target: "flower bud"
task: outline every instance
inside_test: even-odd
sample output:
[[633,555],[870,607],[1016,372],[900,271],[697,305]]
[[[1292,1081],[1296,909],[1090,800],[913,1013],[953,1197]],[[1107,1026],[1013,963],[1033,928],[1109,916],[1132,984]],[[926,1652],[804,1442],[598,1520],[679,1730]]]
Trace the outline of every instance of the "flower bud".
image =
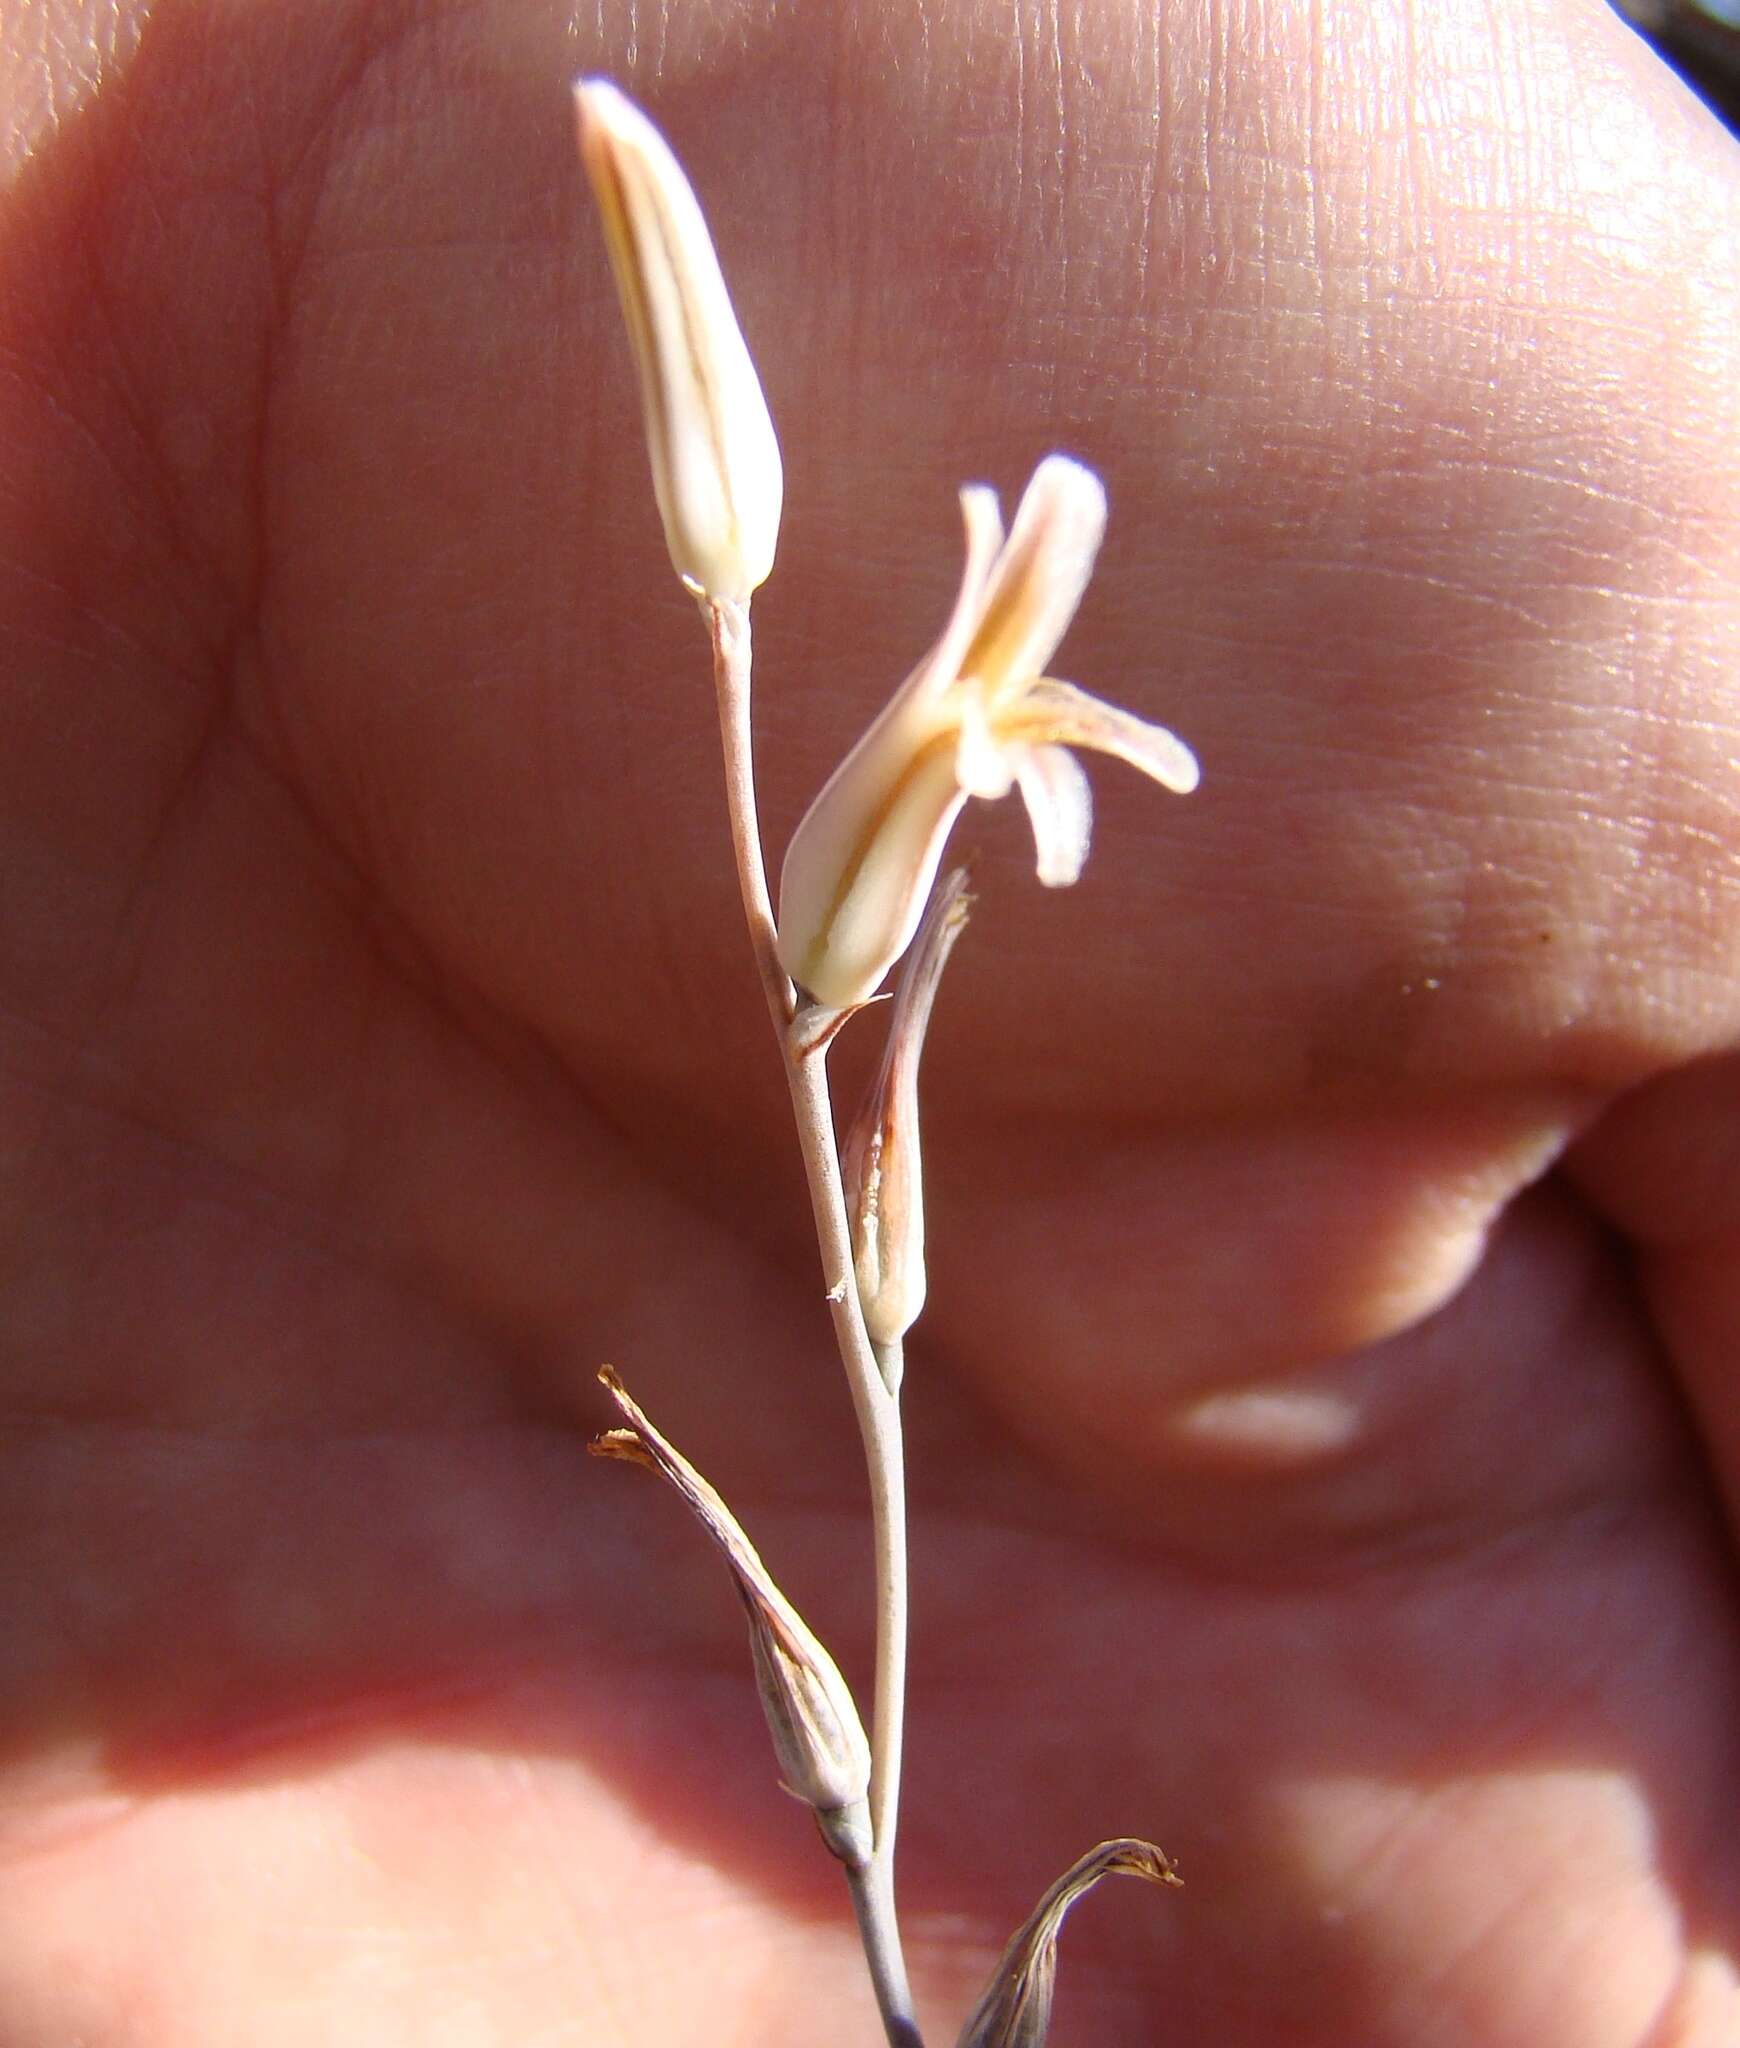
[[672,563],[684,584],[699,596],[743,602],[765,580],[773,565],[782,500],[782,465],[773,426],[696,197],[669,147],[648,119],[611,82],[588,78],[575,86],[581,153],[603,220],[610,259],[638,368],[654,485]]
[[1006,1947],[991,1983],[960,2034],[957,2048],[1045,2048],[1055,1987],[1055,1949],[1062,1922],[1074,1902],[1107,1874],[1127,1874],[1172,1887],[1181,1882],[1165,1856],[1151,1844],[1133,1838],[1103,1842],[1079,1860],[1052,1885]]
[[919,1317],[925,1299],[924,1216],[917,1087],[920,1058],[942,971],[971,911],[966,869],[956,868],[940,883],[901,974],[879,1075],[848,1136],[842,1167],[852,1230],[856,1282],[868,1335],[879,1345],[894,1345]]
[[871,1852],[871,1827],[867,1799],[871,1769],[870,1748],[851,1693],[833,1660],[777,1586],[750,1541],[715,1489],[654,1427],[609,1366],[598,1375],[630,1425],[592,1440],[593,1454],[640,1464],[659,1473],[676,1489],[727,1560],[746,1611],[759,1693],[787,1790],[811,1807],[830,1850],[853,1867],[863,1867]]

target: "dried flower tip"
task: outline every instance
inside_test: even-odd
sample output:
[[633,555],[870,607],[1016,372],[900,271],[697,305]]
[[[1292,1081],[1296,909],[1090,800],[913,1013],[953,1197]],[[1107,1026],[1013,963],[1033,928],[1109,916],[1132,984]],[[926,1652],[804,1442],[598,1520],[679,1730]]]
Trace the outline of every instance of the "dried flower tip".
[[967,558],[956,604],[942,635],[825,786],[794,834],[781,875],[778,950],[787,974],[817,1002],[839,1008],[868,997],[914,937],[953,822],[967,797],[998,798],[1019,787],[1035,835],[1037,876],[1047,886],[1068,886],[1080,876],[1091,836],[1091,793],[1070,748],[1110,752],[1179,794],[1193,789],[1199,776],[1193,755],[1178,738],[1043,672],[1079,605],[1103,532],[1106,496],[1097,476],[1069,458],[1053,454],[1038,465],[1006,539],[994,492],[979,486],[961,492]]
[[987,1990],[962,2031],[956,2048],[1044,2048],[1054,1997],[1056,1944],[1063,1920],[1075,1901],[1107,1874],[1126,1874],[1173,1887],[1182,1883],[1166,1857],[1153,1845],[1133,1838],[1103,1842],[1080,1859],[1053,1884],[1007,1946]]
[[924,1217],[917,1086],[922,1050],[943,969],[971,911],[966,868],[956,868],[939,885],[902,972],[879,1074],[848,1136],[843,1167],[852,1231],[856,1280],[866,1327],[875,1343],[894,1345],[918,1318],[925,1300]]
[[712,1485],[665,1439],[631,1397],[613,1369],[607,1366],[598,1375],[630,1425],[601,1434],[590,1445],[593,1454],[643,1465],[658,1472],[675,1488],[723,1554],[732,1572],[747,1615],[759,1693],[787,1789],[812,1807],[825,1840],[836,1855],[857,1866],[869,1859],[871,1835],[867,1798],[871,1766],[869,1746],[851,1693],[832,1658],[779,1589],[743,1530]]
[[602,217],[613,270],[639,373],[653,481],[672,562],[683,583],[699,596],[743,602],[767,578],[774,560],[782,498],[782,466],[775,432],[696,197],[669,147],[640,110],[606,79],[586,79],[575,85],[581,153]]

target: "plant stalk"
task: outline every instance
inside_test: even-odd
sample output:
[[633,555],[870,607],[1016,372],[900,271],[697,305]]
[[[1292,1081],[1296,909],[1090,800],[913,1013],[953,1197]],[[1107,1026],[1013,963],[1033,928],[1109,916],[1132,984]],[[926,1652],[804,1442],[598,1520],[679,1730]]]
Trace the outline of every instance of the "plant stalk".
[[924,2048],[913,2009],[895,1908],[893,1866],[903,1737],[908,1594],[903,1444],[899,1402],[864,1324],[857,1288],[826,1071],[826,1041],[805,1043],[803,1025],[811,1017],[779,962],[755,796],[750,708],[751,640],[747,605],[730,600],[703,599],[713,650],[732,844],[751,944],[784,1062],[820,1251],[824,1287],[864,1449],[871,1496],[876,1586],[876,1677],[871,1731],[873,1852],[865,1868],[848,1872],[854,1907],[886,2035],[892,2048]]

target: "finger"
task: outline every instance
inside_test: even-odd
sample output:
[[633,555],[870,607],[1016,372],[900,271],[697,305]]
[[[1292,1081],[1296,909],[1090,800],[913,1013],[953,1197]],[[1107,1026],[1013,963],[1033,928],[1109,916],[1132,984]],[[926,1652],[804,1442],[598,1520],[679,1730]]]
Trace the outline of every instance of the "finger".
[[1629,1237],[1641,1281],[1673,1354],[1682,1384],[1697,1417],[1732,1526],[1740,1527],[1740,1382],[1733,1367],[1740,1347],[1740,1064],[1731,1053],[1677,1071],[1628,1095],[1579,1145],[1569,1162],[1572,1176]]

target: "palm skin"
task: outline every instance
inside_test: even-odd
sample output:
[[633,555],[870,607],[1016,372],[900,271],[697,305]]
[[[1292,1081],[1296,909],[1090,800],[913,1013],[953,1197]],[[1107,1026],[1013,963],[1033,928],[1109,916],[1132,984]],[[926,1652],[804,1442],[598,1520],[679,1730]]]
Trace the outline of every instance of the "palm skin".
[[15,147],[0,216],[4,1244],[0,1432],[0,2039],[9,2044],[869,2042],[875,2026],[836,1876],[772,1781],[731,1598],[671,1502],[583,1453],[606,1357],[723,1490],[852,1672],[868,1665],[863,1487],[729,872],[700,628],[665,573],[602,256],[570,156],[566,76],[613,71],[664,120],[707,202],[787,447],[788,534],[757,616],[765,812],[772,844],[941,619],[955,567],[951,488],[1069,446],[1108,475],[1112,535],[1063,670],[1190,737],[1206,783],[1182,804],[1104,772],[1097,852],[1076,892],[1041,898],[1007,808],[969,813],[983,903],[943,992],[928,1068],[934,1303],[910,1350],[916,1619],[903,1882],[910,1954],[938,2043],[1043,1883],[1099,1835],[1149,1833],[1181,1861],[1184,1894],[1111,1888],[1065,1937],[1058,2039],[1356,2048],[1714,2048],[1740,2034],[1735,1555],[1740,807],[1736,803],[1735,181],[1730,147],[1597,6],[1299,8],[1095,9],[1036,34],[992,10],[722,11],[568,32],[557,8],[233,5],[123,15],[99,64],[49,8],[7,25]]

